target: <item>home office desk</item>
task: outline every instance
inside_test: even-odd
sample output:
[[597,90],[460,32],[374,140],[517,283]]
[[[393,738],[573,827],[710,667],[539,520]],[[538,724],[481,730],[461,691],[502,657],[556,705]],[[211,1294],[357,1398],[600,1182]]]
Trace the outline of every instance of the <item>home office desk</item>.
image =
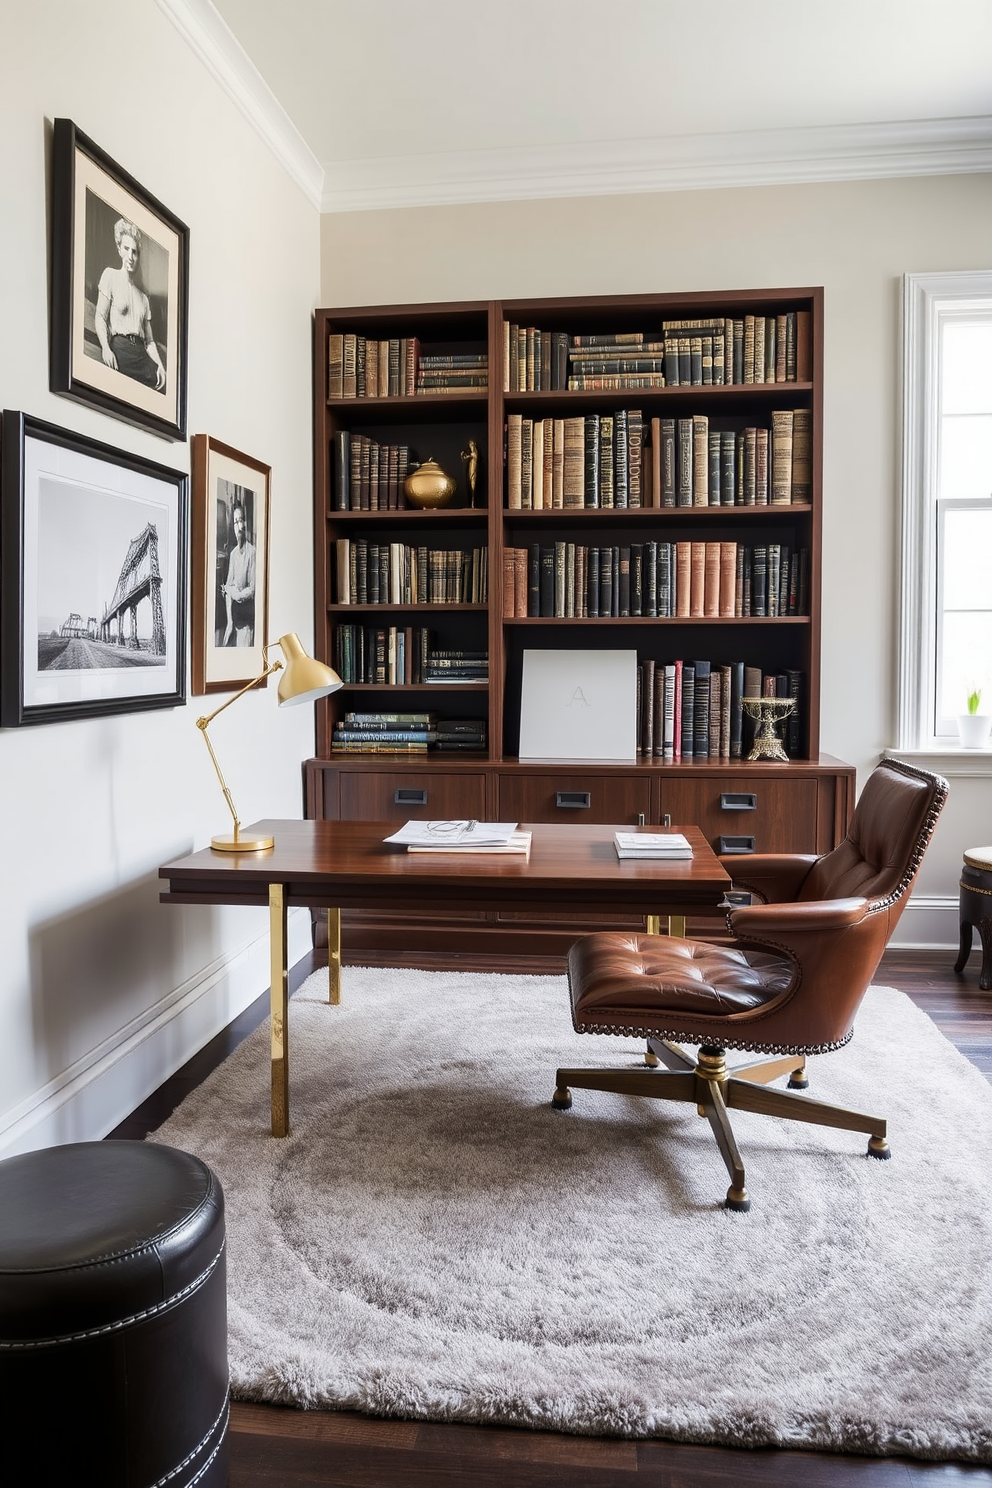
[[340,1000],[340,911],[346,909],[428,910],[442,903],[453,908],[588,913],[591,918],[606,913],[645,914],[650,929],[658,930],[661,916],[668,916],[670,933],[684,933],[684,917],[691,912],[713,913],[730,886],[730,879],[697,827],[679,827],[694,849],[691,861],[618,860],[613,847],[613,825],[520,824],[533,835],[530,855],[411,853],[384,843],[396,824],[352,821],[264,820],[246,830],[273,835],[275,847],[261,852],[231,853],[205,849],[165,864],[158,873],[168,884],[159,897],[166,903],[268,906],[270,915],[272,1135],[285,1137],[289,1130],[289,1088],[287,914],[289,907],[322,907],[328,910],[330,1003]]

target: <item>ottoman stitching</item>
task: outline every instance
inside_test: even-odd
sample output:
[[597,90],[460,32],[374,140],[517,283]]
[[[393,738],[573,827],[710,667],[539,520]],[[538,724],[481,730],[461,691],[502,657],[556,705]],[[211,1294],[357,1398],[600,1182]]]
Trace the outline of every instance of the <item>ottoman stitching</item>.
[[[200,1441],[186,1457],[171,1470],[152,1484],[150,1488],[161,1488],[186,1468],[204,1448],[220,1422],[229,1414],[229,1398],[226,1394],[224,1403],[219,1413]],[[210,1456],[190,1481],[189,1488],[199,1481],[210,1466],[223,1444],[223,1434],[220,1442],[218,1442]]]
[[226,1247],[226,1237],[215,1256],[201,1274],[177,1293],[147,1309],[99,1327],[70,1334],[42,1339],[24,1340],[0,1340],[0,1351],[15,1351],[41,1348],[98,1337],[130,1326],[164,1312],[200,1288],[214,1271]]

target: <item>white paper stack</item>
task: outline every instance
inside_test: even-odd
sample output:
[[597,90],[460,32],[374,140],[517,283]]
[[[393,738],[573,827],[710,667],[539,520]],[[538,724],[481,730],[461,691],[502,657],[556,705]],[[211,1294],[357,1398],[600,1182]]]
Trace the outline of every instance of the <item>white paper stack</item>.
[[614,843],[618,858],[624,859],[631,858],[667,860],[692,859],[692,849],[685,836],[678,833],[629,833],[615,832]]
[[474,853],[528,853],[531,843],[531,832],[519,832],[517,823],[494,823],[463,819],[438,821],[410,821],[385,841],[394,845],[405,846],[409,852]]

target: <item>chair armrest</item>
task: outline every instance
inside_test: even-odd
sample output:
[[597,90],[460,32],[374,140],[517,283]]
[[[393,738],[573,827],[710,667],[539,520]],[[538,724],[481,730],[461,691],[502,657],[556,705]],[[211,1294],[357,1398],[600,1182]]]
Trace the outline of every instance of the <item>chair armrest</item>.
[[741,939],[762,939],[769,936],[781,937],[819,931],[847,929],[860,924],[868,912],[868,900],[859,896],[841,899],[809,901],[793,904],[777,904],[742,906],[731,911],[728,917],[733,933]]
[[758,894],[764,902],[789,902],[796,899],[807,876],[818,859],[817,855],[799,854],[755,854],[746,856],[725,855],[720,858],[721,864],[730,875],[736,887]]

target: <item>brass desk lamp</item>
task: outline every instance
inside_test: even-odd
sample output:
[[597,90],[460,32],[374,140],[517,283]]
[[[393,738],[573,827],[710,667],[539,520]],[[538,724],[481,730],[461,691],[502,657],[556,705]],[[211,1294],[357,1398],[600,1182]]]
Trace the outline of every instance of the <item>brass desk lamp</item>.
[[[296,633],[287,633],[272,644],[280,647],[285,658],[285,674],[278,684],[278,706],[291,706],[312,702],[341,688],[344,684],[335,671],[307,655]],[[274,846],[274,839],[270,836],[242,832],[238,814],[207,731],[209,724],[223,711],[273,673],[284,668],[284,662],[280,660],[269,661],[270,644],[262,647],[264,668],[262,672],[211,713],[198,719],[197,726],[201,731],[233,820],[233,832],[211,838],[211,849],[227,852],[260,851]]]

